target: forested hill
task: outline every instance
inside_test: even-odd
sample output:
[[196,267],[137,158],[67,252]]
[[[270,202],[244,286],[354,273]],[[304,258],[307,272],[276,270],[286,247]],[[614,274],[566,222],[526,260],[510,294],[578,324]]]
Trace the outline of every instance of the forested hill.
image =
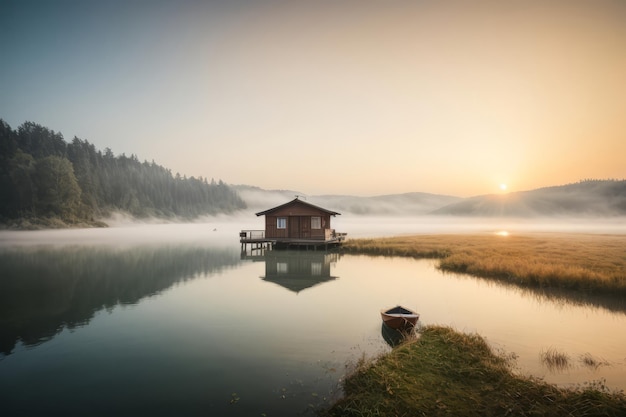
[[431,213],[461,216],[479,216],[483,217],[496,216],[527,217],[540,216],[580,216],[593,217],[626,216],[626,180],[609,179],[605,180],[587,179],[576,183],[497,195],[494,194],[469,198],[441,208]]
[[37,224],[45,226],[79,224],[96,224],[98,219],[116,211],[122,211],[136,217],[174,217],[191,218],[208,214],[226,213],[245,208],[245,204],[234,190],[221,181],[175,175],[169,170],[153,162],[140,162],[136,156],[115,155],[109,148],[102,152],[86,141],[76,137],[68,144],[61,134],[31,122],[26,122],[14,130],[0,118],[0,223],[22,225]]

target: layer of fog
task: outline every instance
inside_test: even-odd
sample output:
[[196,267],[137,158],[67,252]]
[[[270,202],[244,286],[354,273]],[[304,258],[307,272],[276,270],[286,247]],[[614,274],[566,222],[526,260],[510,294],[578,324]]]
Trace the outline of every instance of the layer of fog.
[[0,231],[0,247],[50,245],[109,245],[121,247],[148,244],[172,244],[225,245],[239,245],[239,230],[244,229],[263,229],[262,219],[245,219],[239,216],[229,216],[207,217],[191,222],[179,222],[165,221],[161,219],[147,219],[135,220],[122,214],[103,220],[110,226],[103,228],[63,229],[24,231]]
[[626,218],[595,219],[591,220],[587,218],[563,218],[559,219],[549,218],[478,218],[474,217],[466,218],[446,216],[379,217],[363,217],[353,216],[347,217],[339,216],[333,220],[332,226],[339,232],[347,232],[349,237],[358,238],[393,236],[413,234],[451,234],[474,233],[499,233],[506,232],[510,234],[539,233],[575,233],[598,234],[626,234]]
[[[236,215],[205,217],[194,222],[167,222],[157,219],[147,219],[139,221],[120,215],[107,219],[108,228],[43,230],[37,231],[0,231],[0,247],[47,245],[78,245],[89,244],[96,245],[105,244],[119,246],[142,244],[185,243],[192,244],[230,246],[237,247],[239,243],[239,232],[243,230],[264,230],[264,216],[258,217],[250,210]],[[416,234],[501,233],[505,232],[509,234],[547,233],[626,234],[626,218],[596,219],[529,219],[463,218],[444,216],[413,216],[409,217],[391,216],[368,216],[340,215],[332,218],[330,226],[338,232],[347,233],[349,238],[360,238],[394,236]]]
[[246,203],[250,211],[259,212],[278,206],[297,198],[311,204],[348,215],[390,216],[407,215],[413,216],[426,214],[449,204],[460,201],[459,197],[416,192],[411,193],[365,197],[361,196],[339,195],[316,195],[310,196],[293,190],[265,190],[248,186],[236,186],[237,192]]

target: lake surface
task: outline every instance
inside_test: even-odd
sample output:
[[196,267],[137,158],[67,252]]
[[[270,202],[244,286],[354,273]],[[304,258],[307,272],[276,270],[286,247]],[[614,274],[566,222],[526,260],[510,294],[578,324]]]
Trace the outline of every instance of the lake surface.
[[[571,294],[530,292],[462,275],[445,274],[435,269],[433,261],[343,255],[320,252],[241,252],[237,238],[240,224],[217,221],[211,224],[122,226],[108,229],[0,233],[0,400],[2,415],[231,416],[275,416],[314,415],[314,409],[340,396],[339,382],[346,370],[346,364],[390,349],[382,331],[379,310],[399,303],[420,311],[422,324],[450,325],[458,330],[482,334],[494,348],[517,355],[517,372],[543,377],[548,381],[569,386],[603,378],[611,389],[626,389],[626,300],[577,297]],[[541,362],[541,353],[552,348],[569,355],[570,368],[552,372]],[[593,358],[597,366],[585,365],[584,358]]]

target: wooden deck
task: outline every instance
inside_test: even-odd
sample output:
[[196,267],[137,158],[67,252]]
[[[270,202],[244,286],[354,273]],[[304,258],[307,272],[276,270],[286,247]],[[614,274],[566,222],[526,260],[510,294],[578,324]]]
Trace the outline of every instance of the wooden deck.
[[246,249],[248,244],[253,249],[298,249],[315,250],[323,248],[324,250],[338,246],[345,240],[347,233],[334,233],[329,237],[325,239],[285,238],[265,238],[265,230],[242,230],[240,233],[240,242],[242,246],[242,252]]

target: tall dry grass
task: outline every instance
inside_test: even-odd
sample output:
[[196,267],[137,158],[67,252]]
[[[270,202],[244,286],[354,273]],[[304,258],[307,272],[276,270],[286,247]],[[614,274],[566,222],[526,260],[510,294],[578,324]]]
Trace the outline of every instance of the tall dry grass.
[[418,258],[439,258],[439,268],[446,271],[466,273],[476,276],[494,278],[524,286],[569,289],[591,292],[626,295],[626,235],[549,234],[515,235],[502,236],[494,234],[474,235],[458,235],[424,235],[371,239],[353,239],[345,241],[342,250],[349,253],[390,256],[406,256]]

